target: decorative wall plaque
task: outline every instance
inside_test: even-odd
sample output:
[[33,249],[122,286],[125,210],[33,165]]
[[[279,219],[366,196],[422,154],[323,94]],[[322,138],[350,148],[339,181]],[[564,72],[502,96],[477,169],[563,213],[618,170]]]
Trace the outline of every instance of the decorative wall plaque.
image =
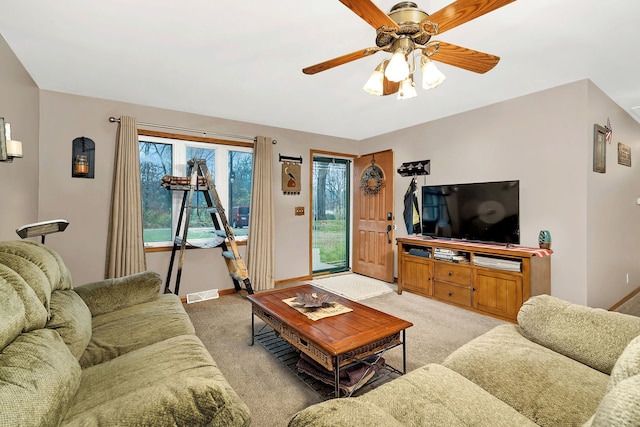
[[622,143],[618,143],[618,164],[625,166],[631,167],[631,148]]

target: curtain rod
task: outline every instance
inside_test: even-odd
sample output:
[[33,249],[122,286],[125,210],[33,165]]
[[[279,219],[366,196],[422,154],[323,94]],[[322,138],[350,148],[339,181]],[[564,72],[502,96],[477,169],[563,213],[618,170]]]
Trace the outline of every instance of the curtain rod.
[[[160,128],[174,130],[196,133],[200,133],[204,135],[210,135],[221,136],[238,139],[247,140],[254,142],[256,141],[256,137],[251,137],[245,136],[228,134],[203,130],[186,128],[167,125],[157,124],[152,123],[138,122],[139,125],[143,126]],[[116,118],[112,116],[113,117],[109,117],[109,122],[114,123],[120,123],[120,118]],[[274,139],[273,144],[278,143]]]

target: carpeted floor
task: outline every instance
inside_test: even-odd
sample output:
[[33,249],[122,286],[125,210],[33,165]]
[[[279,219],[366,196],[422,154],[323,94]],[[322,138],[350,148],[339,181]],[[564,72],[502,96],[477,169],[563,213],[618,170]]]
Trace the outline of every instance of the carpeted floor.
[[[284,427],[296,412],[314,403],[320,402],[321,398],[261,345],[257,344],[250,346],[251,336],[251,303],[240,294],[231,294],[212,300],[184,305],[194,325],[197,334],[204,343],[230,384],[248,405],[253,417],[252,426],[263,427]],[[455,349],[503,322],[495,319],[405,292],[401,296],[394,292],[360,301],[361,303],[412,322],[414,326],[407,329],[407,370],[410,371],[430,362],[439,363]],[[385,353],[385,359],[394,366],[401,366],[402,354],[400,347]],[[264,324],[256,320],[257,328]]]
[[392,287],[388,284],[380,280],[357,274],[351,273],[315,279],[309,282],[309,283],[328,291],[355,301],[359,301],[393,292]]

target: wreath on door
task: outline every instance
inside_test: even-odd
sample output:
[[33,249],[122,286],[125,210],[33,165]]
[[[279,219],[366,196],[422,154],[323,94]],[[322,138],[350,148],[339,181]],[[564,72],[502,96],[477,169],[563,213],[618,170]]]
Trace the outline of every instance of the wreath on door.
[[371,159],[371,165],[366,168],[363,173],[361,178],[360,187],[364,191],[365,195],[377,195],[384,183],[384,174],[381,168],[375,164],[375,159]]

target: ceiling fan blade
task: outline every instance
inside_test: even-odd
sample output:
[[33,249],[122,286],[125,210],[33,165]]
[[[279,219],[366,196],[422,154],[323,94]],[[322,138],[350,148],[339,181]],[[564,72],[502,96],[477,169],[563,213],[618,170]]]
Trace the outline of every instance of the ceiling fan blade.
[[427,20],[437,23],[439,28],[439,34],[472,20],[506,5],[516,0],[458,0],[430,15]]
[[357,60],[375,53],[380,49],[374,48],[367,48],[344,55],[312,66],[307,67],[303,69],[303,73],[312,75],[335,67],[341,65]]
[[495,67],[500,59],[498,56],[493,55],[470,49],[447,43],[439,41],[439,50],[430,57],[433,60],[481,74],[485,73]]
[[384,12],[370,0],[340,0],[341,2],[364,20],[375,29],[385,26],[397,27],[397,24]]

